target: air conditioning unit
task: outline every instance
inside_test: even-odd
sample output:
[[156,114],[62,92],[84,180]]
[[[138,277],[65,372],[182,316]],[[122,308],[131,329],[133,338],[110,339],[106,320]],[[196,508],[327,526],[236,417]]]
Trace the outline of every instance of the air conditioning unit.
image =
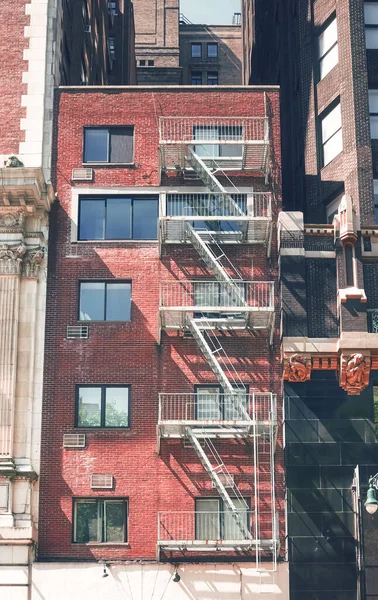
[[85,447],[86,439],[85,434],[64,434],[63,437],[63,447],[66,448],[83,448]]
[[88,339],[89,335],[89,330],[88,326],[67,326],[66,340],[67,339]]
[[92,181],[93,179],[93,169],[91,168],[75,168],[73,169],[72,170],[72,181]]
[[95,474],[91,475],[91,480],[90,485],[91,489],[113,489],[113,476],[109,474]]
[[[235,487],[234,486],[234,475],[230,474],[226,475],[227,474],[218,474],[218,476],[221,482],[225,488]],[[216,489],[216,486],[214,482],[212,482],[212,487]]]
[[84,33],[91,33],[91,25],[84,25]]

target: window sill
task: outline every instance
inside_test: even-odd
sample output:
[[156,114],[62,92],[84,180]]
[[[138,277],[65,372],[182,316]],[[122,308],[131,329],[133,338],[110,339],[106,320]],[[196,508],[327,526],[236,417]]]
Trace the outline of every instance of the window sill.
[[139,243],[137,244],[144,243],[153,243],[157,244],[158,243],[158,239],[125,239],[113,240],[115,239],[108,240],[104,239],[98,240],[94,239],[92,240],[77,240],[70,242],[72,243],[85,244],[89,244],[93,245],[98,243],[102,244],[106,243],[113,244],[119,243],[123,244],[128,243]]
[[97,324],[101,325],[102,324],[106,325],[113,324],[118,324],[116,325],[125,324],[131,324],[132,322],[131,320],[123,321],[116,321],[106,320],[102,321],[88,320],[79,320],[76,322],[82,325]]
[[113,547],[117,546],[126,548],[130,549],[130,545],[129,542],[96,542],[80,543],[72,542],[72,546],[75,547],[79,546],[86,547],[95,547],[99,546],[104,547],[110,546]]
[[83,161],[82,166],[84,168],[106,168],[110,167],[115,168],[125,168],[123,167],[132,168],[136,168],[136,164],[135,162],[127,163],[108,163],[102,162],[98,163],[94,162],[88,162],[84,163]]
[[119,426],[105,427],[95,427],[97,426],[90,427],[80,426],[76,426],[74,427],[75,431],[88,433],[93,432],[97,432],[102,431],[100,432],[115,431],[129,432],[131,431],[131,427],[130,426],[126,427]]

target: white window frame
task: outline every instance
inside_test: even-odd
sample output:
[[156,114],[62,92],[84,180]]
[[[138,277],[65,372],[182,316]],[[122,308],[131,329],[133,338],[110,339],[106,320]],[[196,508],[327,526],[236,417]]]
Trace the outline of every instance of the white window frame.
[[[338,63],[338,42],[337,19],[335,15],[318,37],[318,47],[319,69],[319,80],[322,80]],[[336,38],[334,37],[336,32]]]
[[[322,148],[322,166],[324,167],[327,165],[343,151],[342,124],[341,104],[340,100],[330,109],[320,115],[320,129]],[[332,127],[332,122],[333,120],[336,126]],[[335,144],[335,148],[332,149],[332,144]],[[328,148],[331,148],[330,153]]]

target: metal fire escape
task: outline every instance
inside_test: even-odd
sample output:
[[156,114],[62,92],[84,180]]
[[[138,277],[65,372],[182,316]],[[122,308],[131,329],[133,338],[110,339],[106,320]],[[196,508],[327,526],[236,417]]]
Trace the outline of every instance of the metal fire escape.
[[[247,437],[254,438],[256,461],[258,437],[264,438],[265,432],[258,433],[256,412],[251,416],[246,400],[248,394],[244,385],[221,343],[221,334],[231,330],[250,328],[252,311],[259,308],[255,297],[254,306],[250,306],[242,276],[227,256],[219,242],[221,238],[211,231],[196,229],[193,222],[186,218],[181,235],[182,241],[191,244],[221,287],[222,309],[200,310],[178,312],[182,327],[191,333],[198,346],[216,377],[227,399],[227,406],[233,417],[227,424],[227,437]],[[211,440],[212,437],[221,437],[214,428],[202,427],[187,421],[187,414],[183,434],[191,445],[218,492],[238,529],[237,539],[242,539],[245,547],[259,544],[259,525],[255,514],[254,532],[242,513],[250,509]],[[228,192],[216,177],[217,172],[222,171],[222,165],[212,156],[199,156],[193,143],[188,143],[174,155],[174,160],[183,163],[186,169],[191,169],[211,193],[213,212],[207,212],[203,204],[199,208],[207,215],[202,217],[205,222],[208,216],[232,215],[239,231],[239,242],[248,239],[248,229],[249,223],[245,212]],[[264,282],[269,289],[269,315],[266,321],[266,327],[255,326],[255,328],[268,328],[272,339],[274,314],[273,295],[273,282]],[[166,315],[161,311],[161,326],[168,329]],[[272,553],[276,552],[275,533],[270,541]],[[243,147],[243,160],[252,154]],[[273,432],[275,420],[274,415],[270,414]],[[163,155],[163,163],[167,168],[167,156]],[[265,158],[268,154],[264,143],[263,151]],[[255,492],[257,495],[257,481],[255,481]],[[230,128],[226,137],[230,137]]]

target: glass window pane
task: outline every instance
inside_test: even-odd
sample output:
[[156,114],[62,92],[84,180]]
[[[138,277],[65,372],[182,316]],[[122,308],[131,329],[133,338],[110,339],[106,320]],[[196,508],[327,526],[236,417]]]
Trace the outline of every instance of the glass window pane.
[[105,426],[110,427],[128,427],[129,423],[129,388],[125,387],[106,387],[105,402]]
[[191,77],[191,84],[194,85],[202,85],[202,73],[200,72],[192,72]]
[[377,113],[378,115],[378,89],[371,89],[368,91],[369,97],[369,112],[372,113]]
[[327,27],[319,37],[319,56],[320,58],[326,54],[330,49],[337,41],[337,22],[335,18]]
[[104,321],[105,292],[105,283],[101,282],[82,282],[80,285],[80,314],[79,316],[80,320],[89,320]]
[[200,500],[196,500],[196,533],[195,538],[198,540],[220,540],[220,523],[219,504],[219,500],[213,499],[202,499]]
[[105,223],[105,200],[80,199],[80,212],[79,235],[79,240],[87,240],[104,239]]
[[230,510],[226,506],[223,515],[223,526],[222,539],[227,540],[237,540],[248,539],[247,535],[250,529],[248,521],[249,517],[249,512],[244,501],[237,498],[231,498],[236,508],[239,509],[238,515],[238,519],[235,519]]
[[338,62],[338,45],[336,44],[323,58],[320,62],[320,79],[322,79],[335,67]]
[[106,239],[131,239],[132,232],[131,231],[131,199],[125,198],[108,198],[106,202]]
[[104,501],[104,518],[105,542],[125,542],[125,502],[108,501]]
[[84,162],[108,162],[108,130],[103,128],[99,129],[92,128],[84,130],[85,137],[84,142]]
[[335,107],[329,114],[322,119],[322,138],[323,144],[337,131],[341,128],[341,107],[339,102]]
[[364,5],[365,20],[365,24],[367,24],[374,25],[374,24],[378,25],[378,4],[375,2],[365,2]]
[[148,240],[152,240],[157,239],[158,213],[158,200],[152,199],[151,200],[145,199],[138,200],[134,198],[133,205],[133,239]]
[[208,55],[209,58],[216,58],[218,55],[218,44],[216,43],[208,43],[207,47]]
[[370,116],[370,124],[371,138],[374,139],[378,139],[378,116]]
[[101,427],[101,387],[80,387],[78,391],[78,427]]
[[201,58],[202,54],[202,44],[200,43],[192,43],[191,48],[191,57],[194,58]]
[[341,128],[323,147],[324,165],[326,165],[338,155],[343,149],[342,137],[342,133]]
[[366,48],[369,49],[378,49],[378,28],[365,28],[366,44]]
[[[216,126],[194,126],[193,135],[194,133],[194,139],[198,139],[204,141],[219,140],[219,128]],[[195,145],[195,151],[197,155],[203,158],[210,158],[219,156],[220,151],[219,144],[205,144],[201,145]]]
[[218,85],[218,74],[216,73],[208,73],[207,78],[207,84],[210,85]]
[[95,501],[76,501],[75,506],[75,531],[74,540],[78,543],[101,542],[101,521],[99,513],[99,504]]
[[220,398],[219,388],[215,387],[202,387],[197,389],[197,420],[222,420],[222,415],[221,411]]
[[130,321],[131,293],[131,283],[120,283],[112,284],[108,283],[106,290],[106,321]]
[[110,128],[110,163],[133,163],[133,141],[134,133],[133,128],[129,127],[128,128],[122,127],[124,128]]

